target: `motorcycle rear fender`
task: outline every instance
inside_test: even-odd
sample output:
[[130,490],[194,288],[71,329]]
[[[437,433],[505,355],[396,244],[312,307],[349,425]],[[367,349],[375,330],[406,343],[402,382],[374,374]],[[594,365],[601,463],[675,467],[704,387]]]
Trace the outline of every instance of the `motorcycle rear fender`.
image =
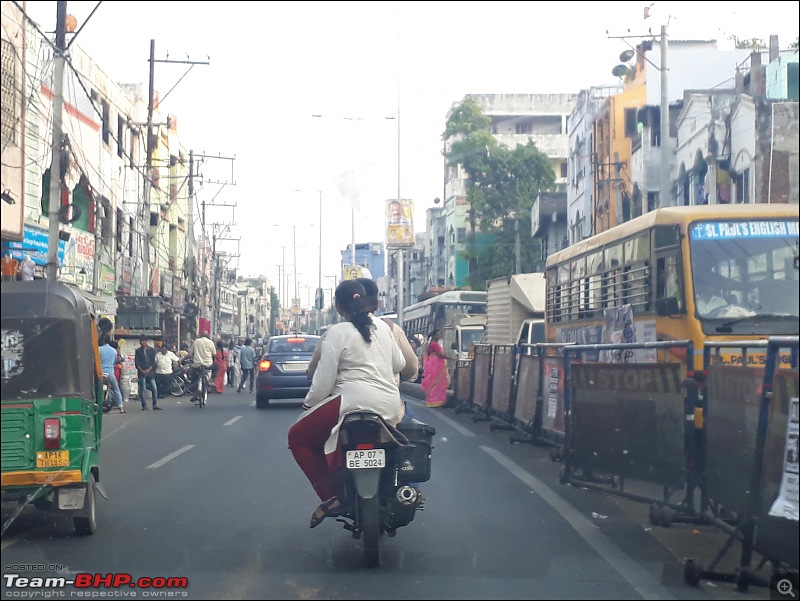
[[358,410],[349,413],[345,416],[340,428],[339,441],[342,447],[346,449],[362,442],[367,442],[387,448],[392,447],[402,447],[409,443],[408,438],[374,412]]
[[367,469],[347,470],[352,477],[355,490],[360,498],[369,499],[373,498],[378,492],[379,488],[380,477],[382,469],[378,468],[374,469]]

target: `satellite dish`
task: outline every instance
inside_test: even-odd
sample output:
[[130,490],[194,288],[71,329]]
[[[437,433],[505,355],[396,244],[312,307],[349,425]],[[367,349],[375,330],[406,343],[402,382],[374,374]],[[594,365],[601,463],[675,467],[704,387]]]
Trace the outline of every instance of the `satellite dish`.
[[619,64],[612,69],[612,75],[619,77],[623,77],[627,74],[628,70],[627,65]]
[[633,50],[629,49],[624,51],[620,54],[619,58],[621,62],[626,62],[632,59],[635,53]]

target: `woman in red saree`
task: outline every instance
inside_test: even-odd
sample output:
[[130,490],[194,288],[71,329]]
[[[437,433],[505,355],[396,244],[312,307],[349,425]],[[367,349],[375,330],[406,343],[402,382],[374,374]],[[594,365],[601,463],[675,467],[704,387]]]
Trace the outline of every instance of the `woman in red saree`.
[[214,358],[214,362],[216,369],[214,379],[214,392],[222,394],[224,391],[224,384],[227,367],[227,358],[223,343],[221,341],[216,344],[217,349]]
[[447,400],[446,396],[449,380],[446,360],[446,356],[439,342],[442,336],[441,330],[435,330],[431,335],[425,356],[423,375],[421,386],[426,395],[425,400],[427,407],[443,407]]

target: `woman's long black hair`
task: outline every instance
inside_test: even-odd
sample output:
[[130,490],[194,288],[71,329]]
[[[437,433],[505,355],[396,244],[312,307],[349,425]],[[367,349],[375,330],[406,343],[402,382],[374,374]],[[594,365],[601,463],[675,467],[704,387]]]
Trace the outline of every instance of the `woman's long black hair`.
[[346,314],[349,321],[355,326],[367,344],[371,344],[371,337],[372,333],[371,329],[372,321],[370,315],[370,308],[367,304],[366,292],[362,284],[355,280],[345,280],[336,288],[335,297],[336,303]]

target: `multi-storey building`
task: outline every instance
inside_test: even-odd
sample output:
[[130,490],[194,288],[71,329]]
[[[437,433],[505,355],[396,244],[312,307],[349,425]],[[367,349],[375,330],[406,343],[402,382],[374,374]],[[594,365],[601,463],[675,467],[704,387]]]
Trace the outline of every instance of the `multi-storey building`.
[[[190,325],[181,314],[187,291],[185,262],[186,237],[190,216],[185,183],[187,175],[186,154],[178,139],[176,117],[161,113],[156,100],[152,114],[151,170],[147,170],[146,133],[149,91],[141,85],[122,85],[112,82],[99,65],[75,44],[67,54],[62,85],[55,87],[52,44],[32,25],[21,26],[24,20],[16,5],[3,3],[3,57],[24,57],[24,61],[3,59],[3,86],[15,80],[18,86],[3,92],[3,189],[9,189],[19,210],[7,221],[3,213],[4,254],[29,255],[36,265],[36,278],[44,275],[49,243],[51,170],[54,132],[58,137],[60,181],[56,185],[59,222],[58,279],[81,288],[103,314],[115,316],[118,304],[114,296],[125,295],[162,297],[158,335],[174,342]],[[60,131],[53,132],[54,100],[62,101],[62,117]],[[25,169],[16,169],[16,177],[10,177],[5,166],[21,163]],[[22,208],[22,232],[10,231],[17,223]],[[6,110],[12,118],[13,128],[6,128]]]
[[569,242],[573,244],[593,234],[593,198],[594,189],[592,175],[592,151],[594,147],[594,123],[600,107],[610,95],[621,93],[622,85],[610,85],[608,86],[595,86],[581,91],[578,95],[572,112],[568,118],[567,123],[569,142],[568,183],[567,191]]
[[[488,94],[484,95],[468,94],[464,98],[474,100],[491,121],[492,132],[499,142],[509,148],[532,141],[548,157],[556,175],[556,190],[565,191],[567,184],[567,166],[569,144],[567,128],[567,119],[571,112],[576,98],[576,94]],[[445,170],[445,198],[442,212],[445,221],[444,230],[444,277],[446,286],[463,286],[468,278],[468,264],[461,256],[466,247],[469,224],[469,203],[466,197],[465,172],[457,165],[446,165]]]

